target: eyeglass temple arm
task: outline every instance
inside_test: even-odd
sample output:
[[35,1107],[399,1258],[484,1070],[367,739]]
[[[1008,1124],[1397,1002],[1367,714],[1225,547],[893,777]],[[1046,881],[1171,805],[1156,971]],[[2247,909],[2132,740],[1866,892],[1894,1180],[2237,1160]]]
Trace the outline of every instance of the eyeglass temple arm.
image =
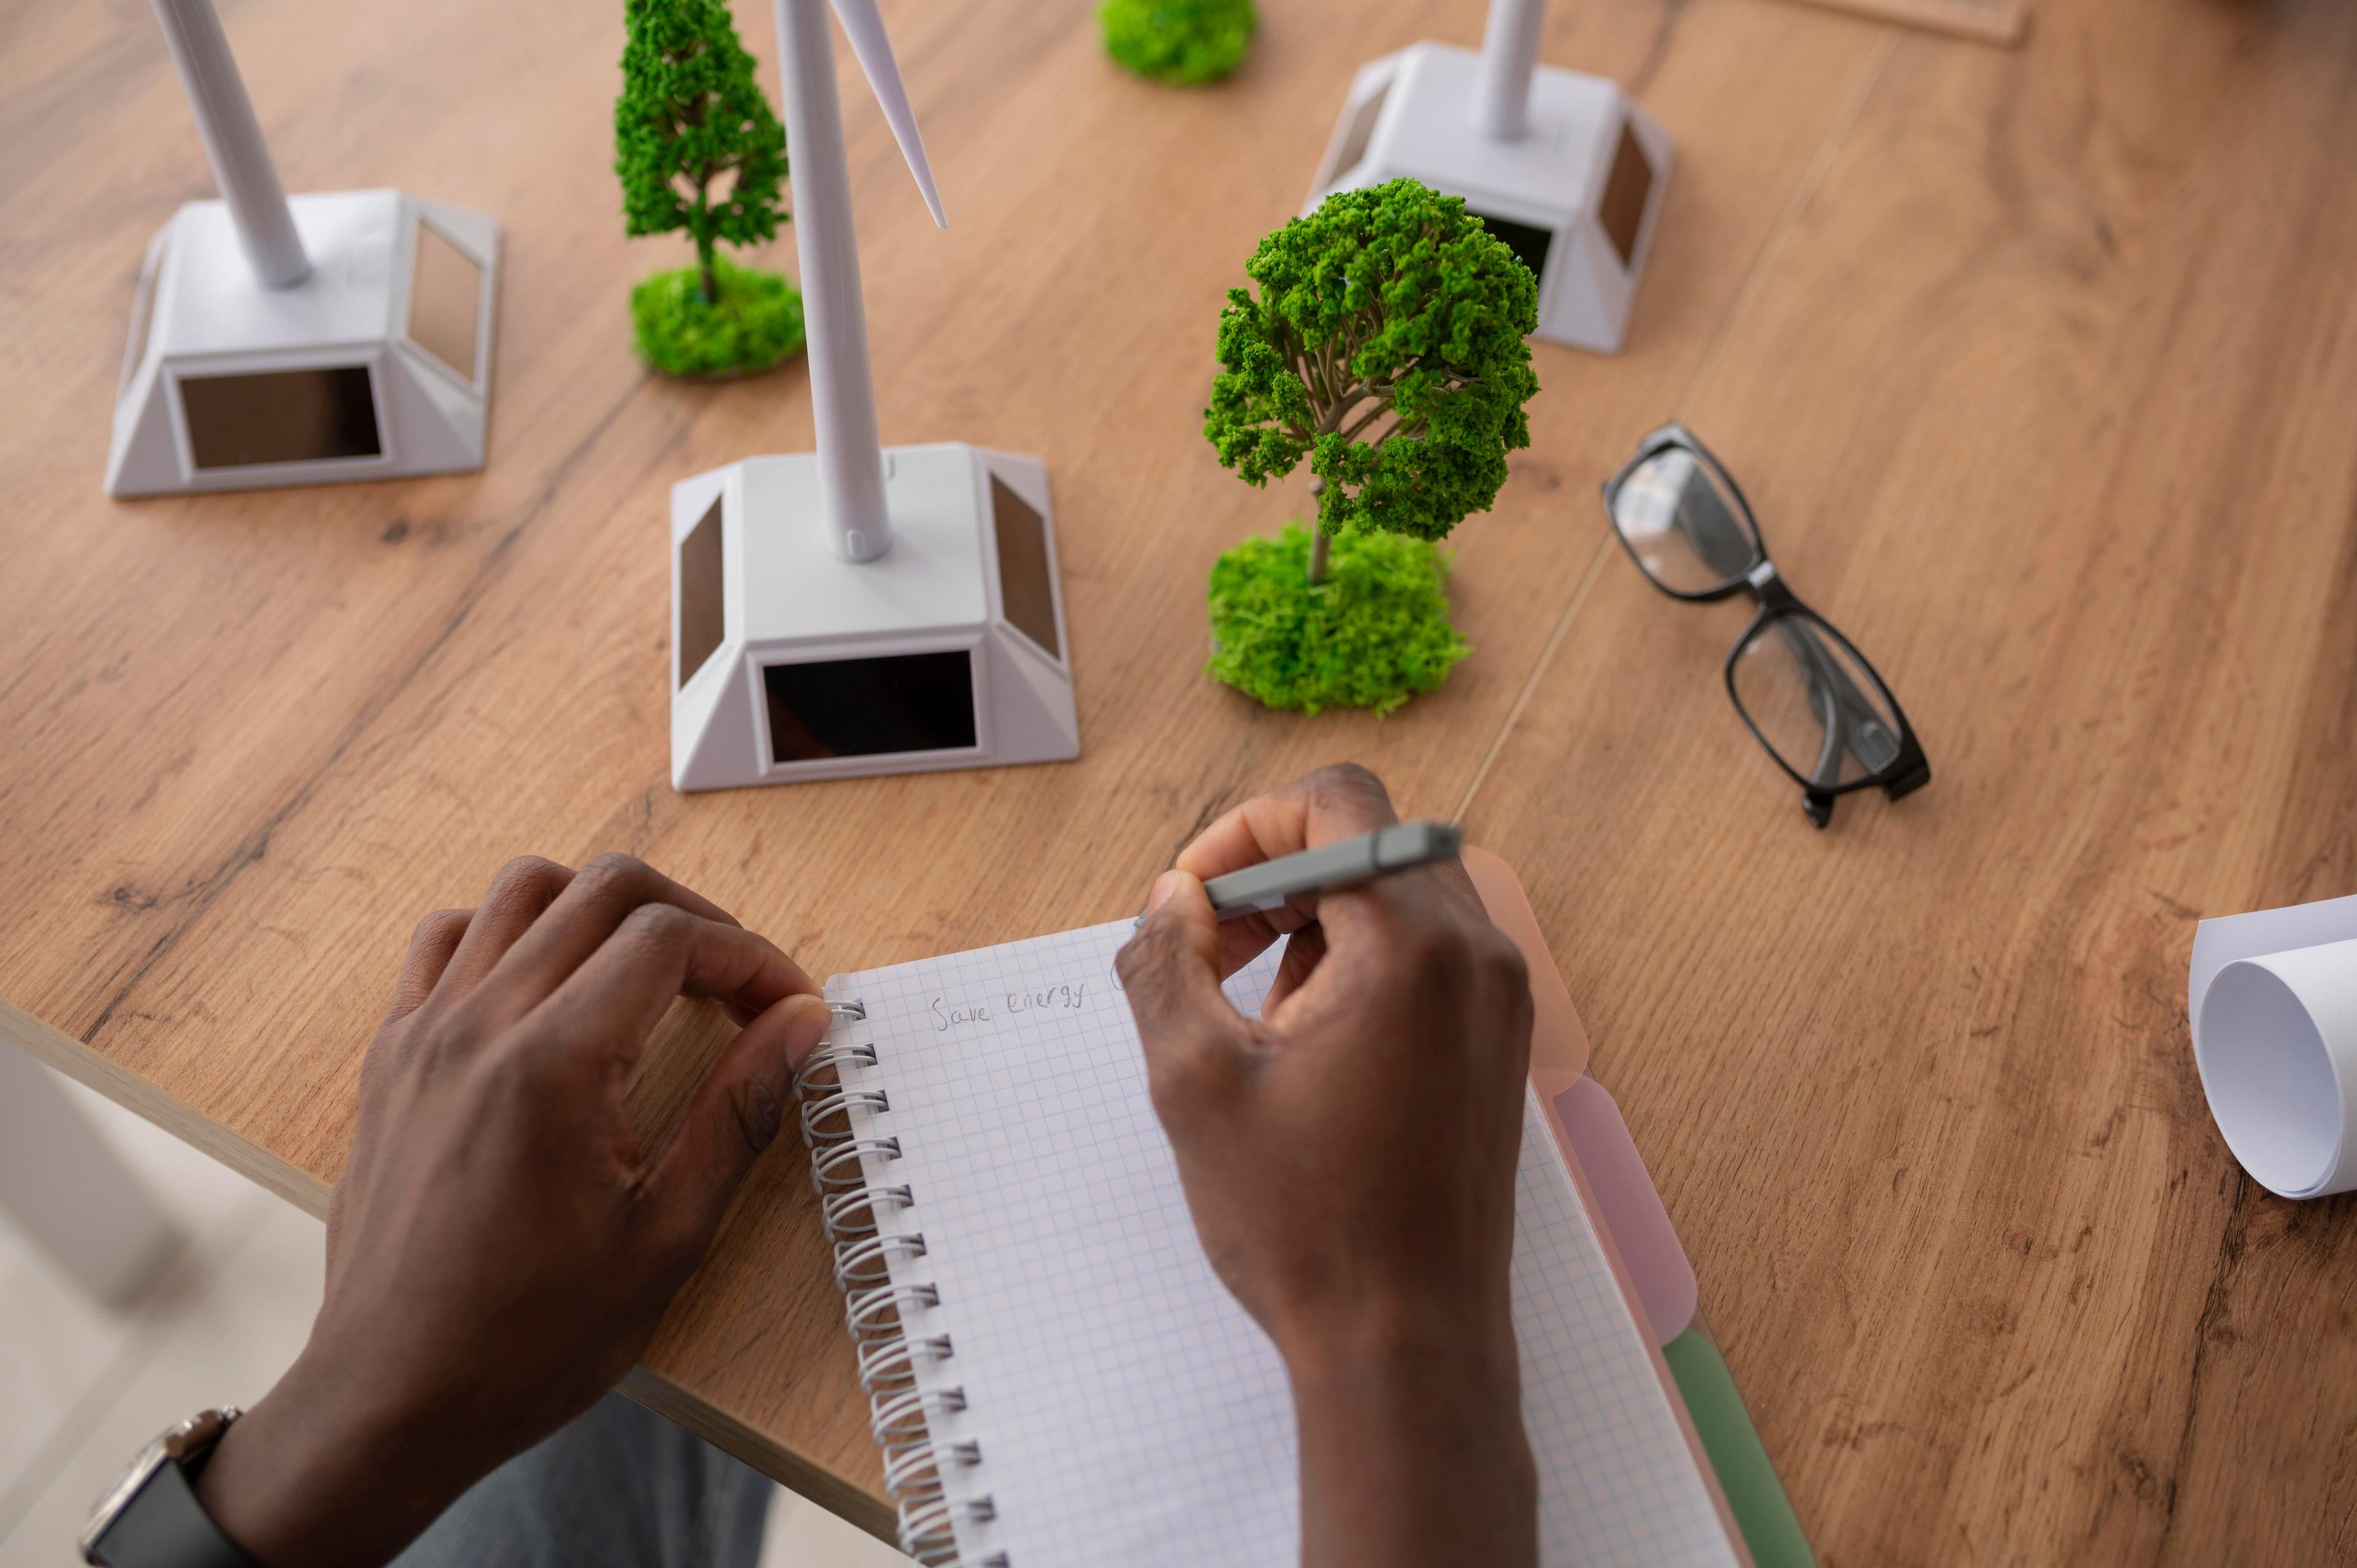
[[[1807,624],[1789,618],[1777,625],[1809,674],[1813,696],[1818,703],[1825,728],[1824,743],[1811,779],[1827,789],[1839,781],[1839,760],[1845,749],[1855,753],[1871,774],[1888,767],[1898,756],[1898,743],[1888,724]],[[1881,732],[1880,757],[1869,757],[1858,743],[1875,732]]]
[[1842,678],[1837,668],[1830,668],[1821,642],[1804,624],[1786,619],[1776,627],[1799,661],[1810,686],[1810,699],[1823,724],[1823,737],[1819,757],[1812,769],[1802,806],[1805,816],[1819,831],[1829,827],[1835,799],[1831,787],[1838,780],[1838,761],[1847,743],[1834,682]]
[[1706,484],[1699,480],[1699,468],[1681,494],[1675,514],[1676,523],[1696,553],[1721,578],[1731,579],[1746,575],[1759,561],[1760,553],[1757,540],[1746,532]]

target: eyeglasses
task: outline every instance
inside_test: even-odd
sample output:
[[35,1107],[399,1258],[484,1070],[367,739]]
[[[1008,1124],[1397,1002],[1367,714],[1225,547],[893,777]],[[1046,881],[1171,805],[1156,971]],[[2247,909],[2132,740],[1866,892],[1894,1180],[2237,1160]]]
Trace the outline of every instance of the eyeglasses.
[[1871,665],[1842,634],[1803,604],[1777,574],[1743,493],[1718,462],[1684,426],[1673,422],[1648,435],[1631,459],[1602,489],[1618,539],[1653,585],[1679,600],[1711,603],[1747,589],[1760,607],[1726,660],[1725,680],[1731,699],[1756,738],[1804,791],[1803,811],[1819,829],[1828,825],[1835,796],[1878,785],[1894,800],[1931,781],[1929,764],[1900,706]]

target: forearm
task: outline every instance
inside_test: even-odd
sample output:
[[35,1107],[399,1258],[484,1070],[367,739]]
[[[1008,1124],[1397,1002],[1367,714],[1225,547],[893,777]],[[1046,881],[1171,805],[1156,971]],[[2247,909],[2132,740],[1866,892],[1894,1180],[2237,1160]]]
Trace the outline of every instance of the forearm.
[[1511,1325],[1482,1334],[1417,1329],[1392,1321],[1339,1329],[1317,1348],[1289,1356],[1300,1443],[1303,1568],[1423,1568],[1444,1562],[1477,1568],[1530,1568],[1536,1563],[1536,1479],[1520,1414],[1519,1387]]

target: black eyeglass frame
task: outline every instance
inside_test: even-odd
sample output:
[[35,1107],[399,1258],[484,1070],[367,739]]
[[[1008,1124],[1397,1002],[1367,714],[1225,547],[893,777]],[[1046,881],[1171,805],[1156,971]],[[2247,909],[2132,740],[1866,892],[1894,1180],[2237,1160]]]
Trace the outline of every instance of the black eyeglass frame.
[[[1886,681],[1851,640],[1822,615],[1804,604],[1781,578],[1770,555],[1757,516],[1736,479],[1696,436],[1675,420],[1644,436],[1635,455],[1601,488],[1609,528],[1646,582],[1670,597],[1692,603],[1712,603],[1749,590],[1760,607],[1730,650],[1723,669],[1723,682],[1738,715],[1768,755],[1803,791],[1803,811],[1819,830],[1829,825],[1835,796],[1879,786],[1893,801],[1931,781],[1930,766],[1909,720]],[[1856,779],[1827,785],[1801,774],[1768,739],[1741,700],[1736,686],[1736,668],[1744,651],[1772,625],[1787,619],[1801,619],[1808,628],[1830,637],[1874,683],[1897,726],[1899,748],[1891,762]],[[1752,557],[1743,570],[1711,587],[1696,590],[1674,589],[1653,575],[1619,523],[1617,506],[1620,492],[1630,477],[1649,461],[1670,450],[1681,450],[1706,467],[1739,509],[1752,542]]]

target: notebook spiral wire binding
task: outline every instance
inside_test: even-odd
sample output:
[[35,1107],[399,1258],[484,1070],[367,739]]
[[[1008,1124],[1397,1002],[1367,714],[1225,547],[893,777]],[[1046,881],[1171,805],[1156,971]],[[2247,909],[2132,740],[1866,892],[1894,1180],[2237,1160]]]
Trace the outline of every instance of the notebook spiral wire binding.
[[918,1369],[951,1360],[954,1350],[949,1335],[915,1335],[913,1314],[940,1304],[938,1289],[929,1283],[893,1282],[892,1269],[926,1257],[925,1238],[913,1229],[887,1229],[888,1222],[911,1215],[915,1201],[909,1187],[874,1177],[870,1164],[889,1165],[902,1155],[897,1137],[856,1134],[854,1112],[867,1116],[889,1110],[884,1091],[859,1087],[845,1075],[877,1066],[874,1046],[845,1036],[866,1017],[864,1004],[830,1002],[833,1025],[829,1038],[795,1073],[801,1125],[854,1341],[861,1382],[870,1400],[872,1431],[883,1457],[887,1488],[899,1511],[900,1550],[928,1568],[1011,1568],[1006,1552],[962,1563],[955,1541],[956,1524],[986,1522],[996,1516],[989,1496],[953,1500],[946,1492],[949,1474],[981,1465],[980,1444],[970,1441],[939,1444],[931,1436],[934,1417],[965,1410],[963,1388],[920,1389]]

